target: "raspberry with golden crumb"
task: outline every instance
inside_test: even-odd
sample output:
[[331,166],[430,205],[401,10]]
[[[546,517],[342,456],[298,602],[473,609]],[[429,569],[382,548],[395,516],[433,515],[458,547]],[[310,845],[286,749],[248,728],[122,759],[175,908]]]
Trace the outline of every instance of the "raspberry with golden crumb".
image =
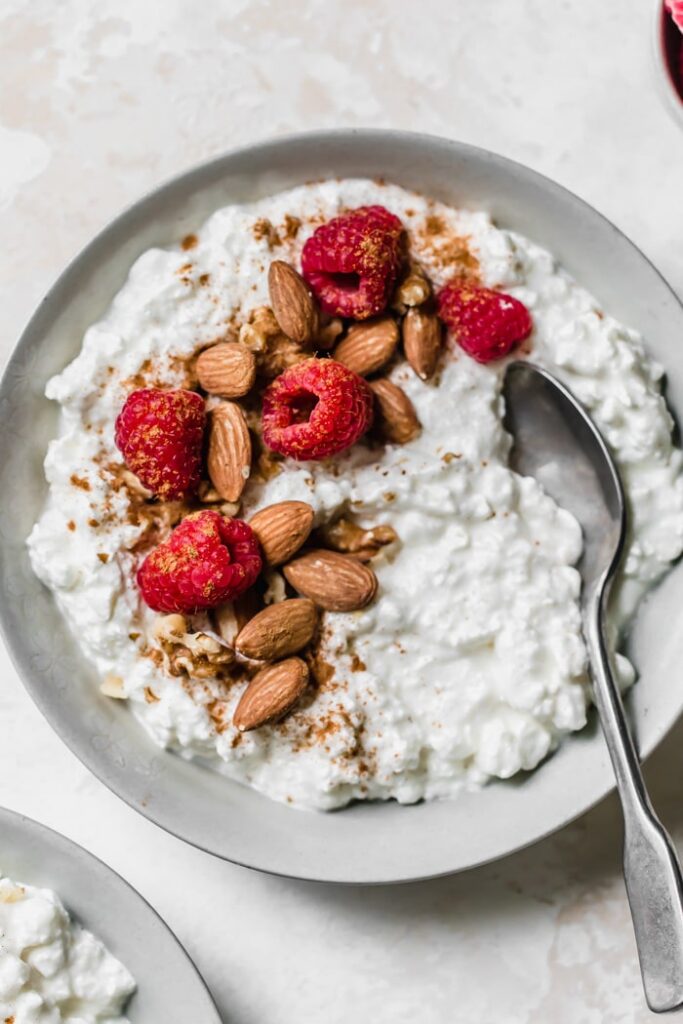
[[518,344],[529,336],[533,328],[532,318],[526,306],[512,296],[457,278],[444,286],[437,295],[438,315],[451,332],[455,340],[472,358],[481,363],[486,363],[503,358]]
[[342,364],[331,359],[311,358],[291,367],[273,381],[264,393],[262,413],[263,438],[267,446],[277,452],[301,461],[326,458],[342,451],[354,444],[371,425],[373,416],[373,393],[365,380]]
[[358,208],[334,218],[317,228],[303,247],[301,262],[303,276],[315,294],[323,310],[330,315],[361,320],[380,313],[386,308],[400,268],[403,227],[400,219],[381,206],[376,205]]
[[143,598],[149,607],[156,611],[192,614],[233,600],[254,584],[262,568],[261,551],[255,534],[249,525],[243,521],[222,516],[217,511],[207,510],[188,515],[172,532],[168,538],[145,558],[137,573],[137,582]]
[[136,475],[143,485],[163,500],[179,500],[196,493],[200,481],[203,439],[206,419],[204,400],[199,394],[185,389],[169,390],[142,388],[130,394],[117,418],[115,426],[115,440],[124,457],[128,469]]

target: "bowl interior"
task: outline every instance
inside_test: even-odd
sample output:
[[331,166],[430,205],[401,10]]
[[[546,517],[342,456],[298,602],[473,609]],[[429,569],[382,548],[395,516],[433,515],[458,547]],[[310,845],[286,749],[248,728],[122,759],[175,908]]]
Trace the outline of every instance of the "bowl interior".
[[[0,394],[1,494],[12,494],[0,523],[1,558],[0,605],[7,643],[30,693],[67,744],[105,783],[145,815],[186,840],[232,861],[297,877],[346,882],[389,882],[452,872],[503,855],[566,823],[606,793],[613,783],[604,744],[594,726],[569,741],[537,772],[511,783],[497,784],[454,801],[403,807],[394,803],[359,805],[333,814],[310,814],[279,805],[208,770],[156,749],[126,708],[100,696],[93,671],[80,654],[49,594],[31,573],[24,543],[46,494],[41,459],[56,428],[56,409],[42,396],[46,380],[78,352],[85,328],[103,313],[134,259],[149,246],[170,244],[197,227],[217,206],[262,196],[304,181],[327,176],[380,176],[454,204],[490,211],[500,225],[515,229],[548,247],[613,314],[644,333],[649,350],[667,366],[672,408],[683,408],[683,310],[659,274],[618,230],[571,194],[523,167],[483,151],[445,140],[396,132],[348,131],[283,139],[230,154],[178,177],[137,203],[106,228],[69,267],[35,313],[8,368]],[[675,569],[641,607],[630,648],[642,677],[628,700],[642,753],[648,753],[677,718],[683,700],[668,683],[683,657],[683,635],[667,628],[672,612],[683,604],[683,569]]]
[[95,857],[57,833],[31,820],[0,808],[0,871],[15,880],[55,890],[73,918],[100,938],[111,952],[122,961],[136,978],[138,988],[128,1005],[132,1022],[157,1021],[177,1022],[202,1019],[207,1024],[220,1024],[218,1015],[208,991],[189,958],[172,933],[156,913],[128,883]]

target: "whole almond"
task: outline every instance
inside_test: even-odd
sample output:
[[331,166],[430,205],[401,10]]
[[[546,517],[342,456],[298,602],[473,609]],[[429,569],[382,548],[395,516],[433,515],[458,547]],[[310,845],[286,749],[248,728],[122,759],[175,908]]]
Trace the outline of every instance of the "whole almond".
[[403,320],[402,327],[403,346],[406,358],[417,375],[423,380],[427,380],[432,377],[436,369],[441,348],[442,329],[440,320],[434,312],[426,311],[420,308],[410,308]]
[[352,326],[345,337],[334,350],[334,358],[359,375],[366,376],[378,370],[390,360],[395,352],[399,336],[398,325],[392,316],[383,316]]
[[306,598],[297,598],[281,601],[265,608],[247,623],[235,639],[235,649],[245,657],[257,660],[274,661],[291,655],[299,651],[312,641],[317,627],[318,615],[316,607],[312,601]]
[[348,612],[363,608],[374,598],[377,588],[377,578],[372,570],[351,556],[321,549],[313,549],[283,567],[284,574],[289,583],[298,591],[326,610]]
[[271,566],[278,565],[289,560],[307,539],[311,531],[314,515],[312,507],[305,502],[297,501],[284,501],[262,509],[252,517],[249,524],[259,540],[266,560]]
[[241,732],[252,730],[283,717],[294,705],[304,692],[308,683],[309,673],[307,665],[302,659],[295,657],[266,667],[254,676],[244,692],[238,704],[233,717],[233,724]]
[[273,312],[280,328],[289,338],[301,344],[305,344],[311,341],[317,332],[319,320],[317,307],[314,299],[305,282],[295,269],[284,261],[276,260],[271,263],[268,276],[269,290]]
[[249,475],[251,459],[251,442],[248,428],[242,409],[234,402],[223,402],[211,411],[207,462],[209,475],[213,486],[226,501],[235,502],[239,500]]
[[197,359],[196,368],[198,379],[202,388],[209,393],[219,395],[226,398],[235,398],[247,394],[254,384],[256,368],[256,361],[253,352],[238,342],[225,342],[212,346],[201,353]]
[[421,427],[412,403],[403,390],[392,382],[386,379],[381,379],[370,383],[376,399],[376,422],[386,439],[393,443],[402,444],[413,439],[420,433]]

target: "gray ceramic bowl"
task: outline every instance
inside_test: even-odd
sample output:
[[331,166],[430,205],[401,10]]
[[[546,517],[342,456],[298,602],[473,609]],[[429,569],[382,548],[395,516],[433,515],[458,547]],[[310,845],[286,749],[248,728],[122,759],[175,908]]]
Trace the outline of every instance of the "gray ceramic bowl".
[[100,938],[112,953],[124,963],[135,977],[138,987],[127,1008],[132,1024],[160,1021],[170,1024],[186,1024],[191,1021],[200,1021],[204,1024],[220,1024],[220,1019],[210,995],[192,962],[171,931],[147,902],[115,872],[82,848],[61,835],[30,819],[0,808],[0,872],[18,881],[55,890],[73,918]]
[[[56,431],[57,410],[43,398],[44,382],[78,352],[85,328],[103,313],[137,255],[149,247],[178,241],[221,204],[255,198],[314,178],[349,175],[382,176],[451,203],[489,210],[500,224],[520,231],[548,247],[616,316],[644,332],[650,351],[668,367],[672,407],[683,409],[683,309],[655,269],[615,227],[570,193],[526,168],[495,155],[462,144],[420,135],[362,130],[319,133],[273,141],[232,153],[185,173],[142,199],[99,234],[63,274],[30,321],[9,366],[0,393],[0,493],[5,498],[0,538],[0,607],[7,644],[31,695],[65,742],[99,778],[146,816],[182,838],[224,858],[264,870],[309,879],[351,882],[394,882],[454,872],[502,856],[557,829],[587,809],[614,786],[603,741],[594,726],[569,741],[533,775],[457,799],[405,807],[395,803],[359,805],[331,814],[305,813],[271,801],[212,772],[156,749],[124,705],[101,698],[93,670],[81,656],[50,596],[30,572],[24,542],[46,494],[41,465],[47,443]],[[675,721],[683,705],[683,694],[672,683],[683,660],[683,632],[671,628],[677,609],[683,606],[683,570],[677,568],[641,609],[630,647],[642,677],[628,699],[641,751],[647,755]]]

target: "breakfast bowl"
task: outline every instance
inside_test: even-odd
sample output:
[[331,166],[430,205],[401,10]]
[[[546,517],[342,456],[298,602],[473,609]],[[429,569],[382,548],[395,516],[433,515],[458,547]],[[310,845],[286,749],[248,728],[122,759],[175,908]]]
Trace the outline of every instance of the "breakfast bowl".
[[[182,839],[230,861],[278,874],[306,879],[350,883],[389,883],[450,874],[503,856],[556,830],[592,806],[614,786],[608,756],[595,722],[565,740],[538,770],[448,799],[402,804],[391,801],[358,802],[333,813],[305,811],[279,803],[178,755],[156,748],[122,702],[103,698],[96,672],[80,652],[51,595],[32,574],[25,542],[46,498],[41,459],[57,428],[57,411],[44,397],[45,382],[77,354],[84,331],[108,306],[136,258],[151,247],[172,245],[191,235],[211,212],[228,203],[248,202],[306,182],[345,177],[383,179],[465,209],[487,211],[500,226],[524,234],[550,250],[570,273],[592,289],[605,309],[643,334],[649,352],[667,368],[669,406],[683,406],[683,357],[677,344],[683,330],[683,310],[671,290],[646,258],[610,223],[568,191],[519,164],[461,143],[392,131],[351,130],[309,134],[260,144],[228,154],[177,177],[142,199],[105,228],[67,269],[33,315],[7,368],[0,395],[0,423],[3,451],[0,480],[6,499],[0,534],[3,569],[0,603],[5,640],[30,694],[68,747],[108,786],[140,812]],[[646,757],[673,724],[683,707],[683,699],[668,683],[683,652],[683,641],[670,626],[683,595],[683,572],[675,567],[640,606],[627,646],[641,676],[627,698],[640,751]]]
[[[159,1020],[178,1022],[194,1019],[211,1024],[219,1024],[218,1012],[196,968],[169,928],[146,901],[114,871],[79,846],[45,826],[12,811],[0,808],[0,876],[6,879],[0,898],[6,902],[26,904],[15,934],[4,933],[4,953],[15,942],[20,942],[41,933],[49,904],[38,890],[51,890],[48,899],[59,899],[78,935],[81,928],[91,933],[89,943],[67,961],[76,993],[89,999],[96,990],[92,973],[109,969],[109,976],[103,980],[102,989],[111,993],[116,976],[132,974],[136,988],[123,1010],[132,1021]],[[50,958],[43,955],[42,964],[35,948],[28,952],[28,960],[39,965],[35,975],[48,968],[44,975],[53,982],[47,994],[64,1001],[64,980],[55,980],[50,968]],[[44,955],[65,924],[60,904],[52,922],[44,932]],[[96,943],[100,942],[119,962],[118,968],[104,955],[104,965]],[[68,950],[69,934],[60,936]],[[35,912],[31,915],[32,900],[37,900]],[[90,971],[78,981],[77,976],[82,971]],[[4,995],[9,968],[2,985]],[[96,1020],[106,1019],[98,1013]]]
[[652,48],[654,68],[660,93],[668,109],[679,125],[683,125],[683,34],[675,23],[667,4],[657,0],[654,13],[652,39]]

